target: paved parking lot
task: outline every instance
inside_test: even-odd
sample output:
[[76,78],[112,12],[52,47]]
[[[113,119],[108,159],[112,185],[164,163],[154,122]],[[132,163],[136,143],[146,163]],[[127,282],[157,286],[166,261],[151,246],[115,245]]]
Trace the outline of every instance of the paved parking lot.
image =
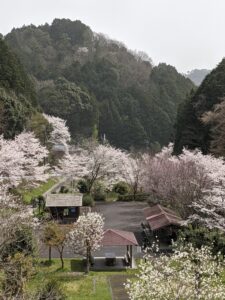
[[144,219],[143,213],[143,209],[148,205],[142,202],[115,202],[111,203],[101,202],[97,202],[95,208],[94,206],[94,210],[100,213],[104,216],[105,220],[105,229],[116,229],[135,232],[140,231],[140,224]]
[[[141,245],[142,243],[141,227],[140,225],[144,218],[143,213],[143,209],[148,205],[143,202],[114,202],[112,203],[98,202],[93,210],[100,213],[104,216],[105,220],[105,229],[115,229],[134,232],[134,233],[139,244]],[[118,256],[124,256],[126,250],[125,247],[120,247],[116,246],[114,247],[105,247],[95,253],[97,257],[98,256],[104,256],[106,252],[114,252]],[[134,247],[133,249],[135,257],[142,256],[138,248]]]
[[[140,224],[144,219],[143,212],[143,208],[147,206],[147,204],[142,202],[112,202],[114,203],[97,202],[93,210],[100,213],[104,216],[105,220],[105,229],[116,229],[134,232],[135,235],[140,245],[141,245],[141,228]],[[104,256],[106,252],[114,252],[118,256],[124,256],[125,251],[125,247],[119,247],[111,247],[109,248],[105,247],[95,253],[98,256]],[[43,244],[40,250],[40,254],[43,258],[48,256],[48,250]],[[77,256],[71,253],[70,249],[65,249],[64,257],[71,258]],[[52,248],[52,257],[59,257],[57,252]],[[138,249],[134,249],[134,254],[136,257],[142,254],[138,253]]]

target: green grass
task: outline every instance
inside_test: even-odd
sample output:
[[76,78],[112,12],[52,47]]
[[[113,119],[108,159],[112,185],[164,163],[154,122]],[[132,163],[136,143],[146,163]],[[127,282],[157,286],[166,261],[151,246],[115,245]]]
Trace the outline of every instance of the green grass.
[[[108,272],[95,272],[91,271],[88,276],[83,273],[83,268],[82,261],[78,259],[71,260],[69,259],[65,259],[65,266],[64,270],[60,270],[60,260],[55,258],[50,266],[47,266],[43,263],[44,261],[38,263],[37,268],[37,272],[29,283],[27,289],[32,293],[41,288],[46,280],[55,279],[61,284],[67,300],[111,300],[110,287],[109,289],[108,277],[109,275],[124,274],[132,274],[136,271],[133,270]],[[72,271],[70,270],[72,265]]]
[[26,190],[28,189],[18,189],[17,192],[21,195],[24,202],[24,203],[29,204],[30,204],[32,198],[36,197],[40,195],[41,195],[47,191],[54,185],[58,182],[57,181],[56,179],[49,179],[48,181],[40,185],[39,186],[32,189]]

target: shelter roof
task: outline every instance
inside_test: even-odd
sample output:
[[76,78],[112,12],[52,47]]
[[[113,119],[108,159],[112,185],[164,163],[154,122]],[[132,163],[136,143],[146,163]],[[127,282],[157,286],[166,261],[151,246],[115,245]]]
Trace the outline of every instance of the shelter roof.
[[61,193],[57,194],[48,194],[46,200],[46,207],[78,207],[82,206],[82,194],[66,194]]
[[104,233],[102,244],[104,246],[124,246],[133,245],[137,246],[138,244],[138,243],[135,236],[133,232],[124,231],[113,229],[107,229]]
[[145,208],[143,213],[152,231],[157,230],[167,226],[173,225],[180,226],[181,224],[182,219],[172,210],[157,204],[156,206],[150,207]]

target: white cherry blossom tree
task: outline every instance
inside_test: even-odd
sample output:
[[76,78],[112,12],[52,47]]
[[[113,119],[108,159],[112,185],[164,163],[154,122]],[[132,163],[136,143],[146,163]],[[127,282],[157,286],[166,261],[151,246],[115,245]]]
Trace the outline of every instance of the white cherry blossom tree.
[[222,281],[223,266],[218,257],[212,256],[210,248],[204,246],[200,249],[196,249],[190,244],[175,251],[171,256],[165,255],[156,256],[152,254],[148,254],[139,266],[139,271],[135,279],[128,280],[126,287],[130,300],[169,300],[173,299],[186,300],[210,300],[225,299],[225,287]]
[[0,198],[1,202],[8,202],[11,198],[9,193],[9,189],[17,186],[21,183],[25,181],[27,185],[34,184],[41,181],[45,181],[48,177],[47,171],[49,166],[43,165],[43,161],[45,157],[47,157],[48,153],[47,149],[40,144],[37,138],[35,138],[33,133],[27,132],[23,132],[17,136],[12,140],[5,140],[1,135],[0,140]]
[[104,229],[104,220],[101,214],[95,212],[91,212],[84,215],[80,216],[77,221],[74,225],[67,238],[69,247],[70,246],[74,253],[82,255],[86,257],[86,272],[89,273],[91,253],[99,249],[101,245],[101,241],[103,237]]
[[49,142],[53,145],[61,145],[65,147],[65,151],[67,154],[68,150],[68,143],[70,142],[71,138],[69,130],[66,124],[66,121],[58,117],[52,116],[46,114],[42,114],[51,125],[53,130],[52,131],[50,134],[50,138]]
[[122,157],[123,162],[121,166],[121,173],[124,181],[130,186],[134,201],[136,200],[136,196],[138,192],[142,189],[142,185],[144,173],[143,172],[144,168],[144,164],[143,155],[138,155],[126,154]]
[[77,148],[74,154],[68,155],[62,159],[60,163],[61,173],[68,174],[78,179],[81,178],[87,178],[89,185],[89,192],[91,191],[93,186],[96,181],[100,180],[106,184],[107,186],[111,186],[115,183],[119,181],[124,180],[123,168],[124,164],[127,154],[121,150],[108,145],[98,145],[90,149]]

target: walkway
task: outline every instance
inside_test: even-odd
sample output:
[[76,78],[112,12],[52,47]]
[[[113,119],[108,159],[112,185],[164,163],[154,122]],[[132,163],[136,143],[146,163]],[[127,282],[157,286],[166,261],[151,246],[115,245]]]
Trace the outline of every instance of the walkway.
[[112,300],[129,300],[128,295],[125,289],[124,284],[127,280],[129,278],[133,276],[131,275],[113,275],[108,277],[110,288],[111,292]]

